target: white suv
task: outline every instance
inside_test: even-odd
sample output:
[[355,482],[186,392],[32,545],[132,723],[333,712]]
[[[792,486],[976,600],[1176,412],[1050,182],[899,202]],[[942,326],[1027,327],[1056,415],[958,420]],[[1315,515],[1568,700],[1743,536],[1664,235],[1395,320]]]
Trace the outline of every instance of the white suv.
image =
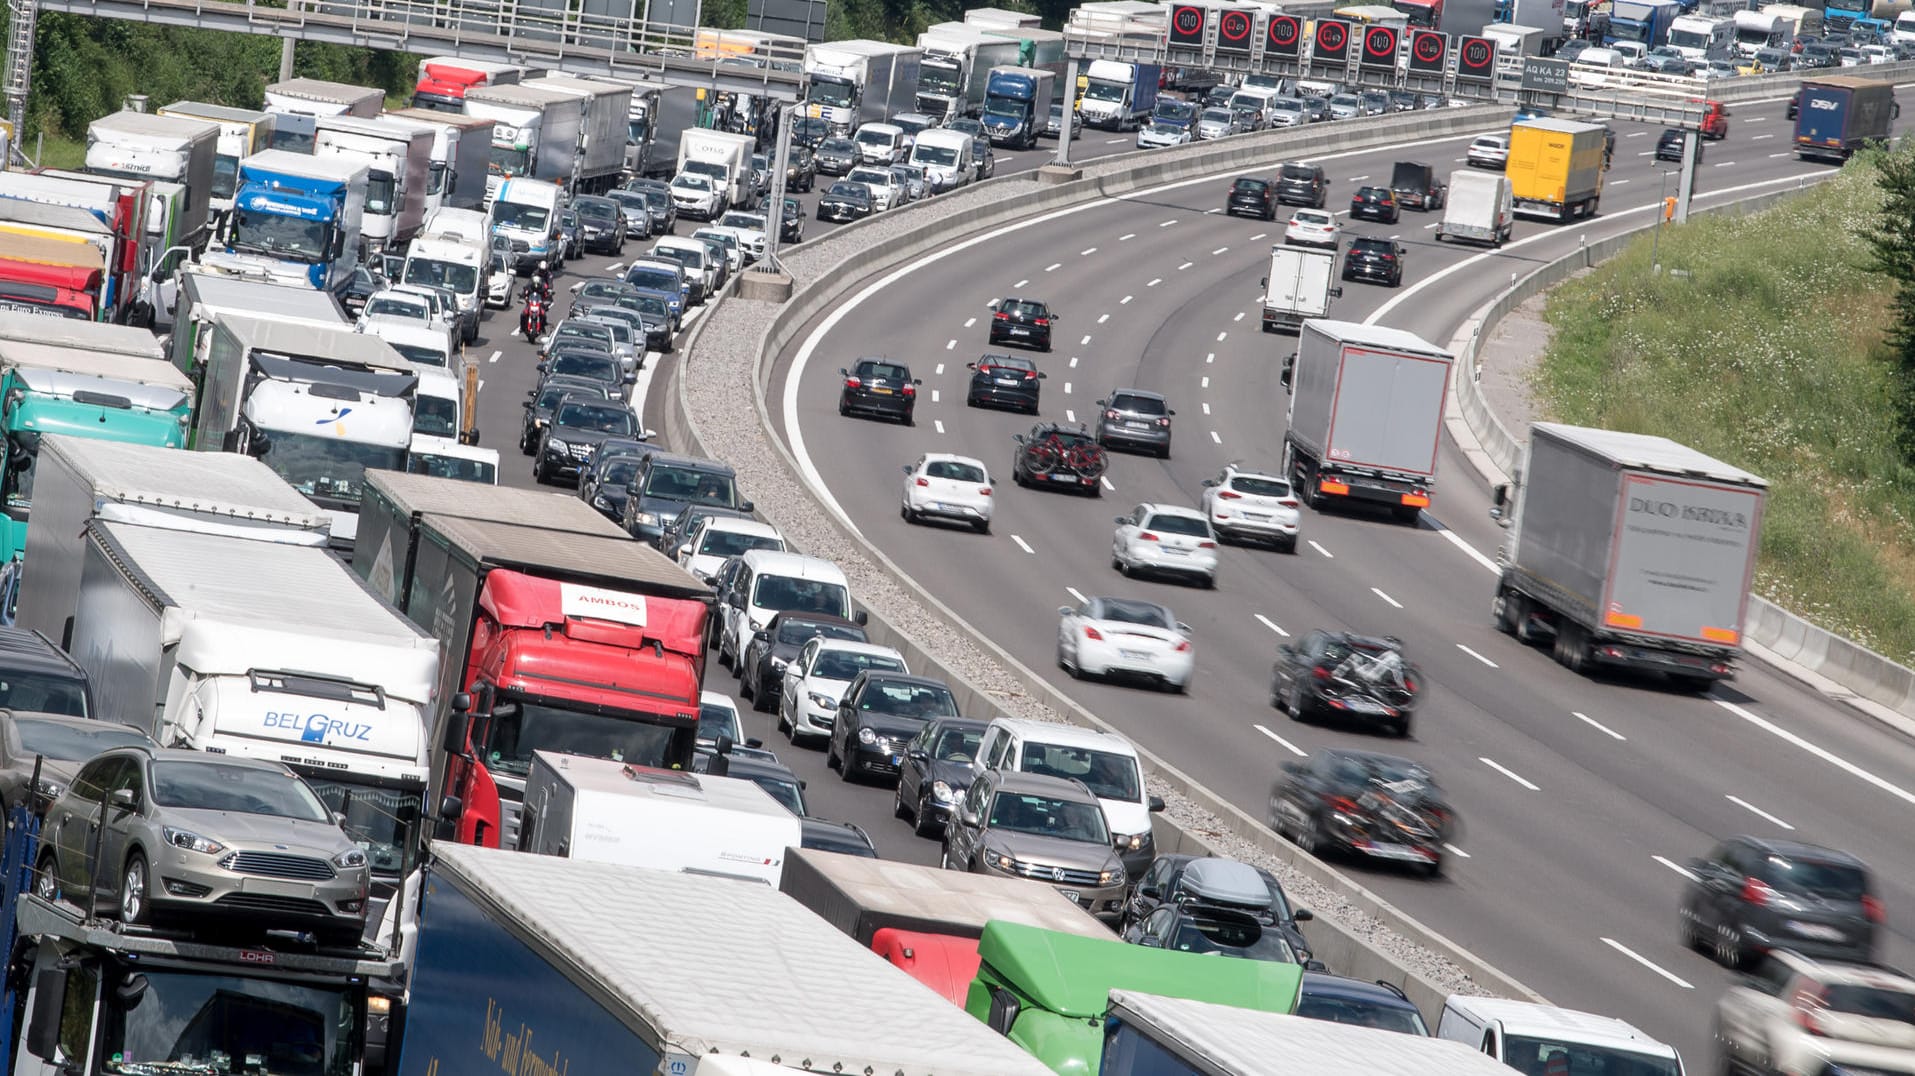
[[1151,814],[1165,809],[1163,799],[1146,794],[1136,748],[1122,736],[1058,723],[998,717],[986,728],[972,766],[976,773],[1001,770],[1057,776],[1082,781],[1099,800],[1116,849],[1130,878],[1140,877],[1155,856]]
[[1122,574],[1172,574],[1193,578],[1206,588],[1214,588],[1218,563],[1216,535],[1204,513],[1179,506],[1147,503],[1138,505],[1129,515],[1115,517],[1111,564]]
[[868,643],[815,637],[806,642],[785,669],[780,696],[778,727],[792,742],[830,735],[844,692],[859,673],[868,670],[909,674],[910,670],[901,654],[890,647]]
[[1915,980],[1885,968],[1842,962],[1820,962],[1782,949],[1769,954],[1754,971],[1724,992],[1717,1004],[1716,1037],[1723,1071],[1759,1071],[1791,1076],[1817,1076],[1824,1073],[1915,1072]]
[[1218,538],[1271,543],[1286,552],[1295,553],[1300,534],[1300,503],[1288,479],[1275,475],[1243,469],[1231,463],[1215,478],[1205,480],[1201,506]]
[[1505,134],[1482,135],[1473,140],[1467,150],[1466,159],[1469,166],[1502,169],[1507,166],[1509,151],[1509,136]]

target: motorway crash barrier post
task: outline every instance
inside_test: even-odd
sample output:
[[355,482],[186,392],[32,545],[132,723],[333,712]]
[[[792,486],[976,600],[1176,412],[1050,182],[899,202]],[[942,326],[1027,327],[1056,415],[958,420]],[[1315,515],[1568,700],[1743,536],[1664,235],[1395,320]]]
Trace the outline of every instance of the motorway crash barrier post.
[[[973,190],[1001,192],[1003,197],[973,199],[951,210],[964,193],[946,195],[846,227],[807,247],[845,250],[772,317],[755,347],[755,404],[763,430],[776,430],[767,403],[773,364],[817,318],[871,279],[925,253],[1012,222],[1154,186],[1340,151],[1391,145],[1409,139],[1461,136],[1505,124],[1510,113],[1506,107],[1483,106],[1399,114],[1374,122],[1317,126],[1086,162],[1082,180],[1046,186],[1014,176],[975,185]],[[1460,968],[1479,989],[1506,996],[1542,1000],[1535,992],[1396,908],[1348,876],[1297,849],[1250,815],[1152,754],[1139,750],[1152,779],[1223,821],[1235,839],[1247,842],[1336,893],[1346,904]],[[1080,725],[1114,731],[944,606],[841,520],[834,520],[797,477],[798,469],[782,439],[767,434],[784,463],[784,476],[760,476],[759,482],[783,478],[797,485],[810,513],[828,522],[835,547],[860,551],[956,636],[963,637],[1010,675],[1022,696]],[[1441,1012],[1445,989],[1369,943],[1362,933],[1320,908],[1309,933],[1320,957],[1343,975],[1396,982],[1427,1013]],[[868,607],[872,640],[898,648],[915,668],[942,668],[964,714],[987,718],[1008,711],[1020,699],[988,693],[886,620],[885,611]],[[699,341],[724,311],[720,308],[703,317],[683,347],[672,417],[666,431],[675,447],[709,453],[686,388],[700,360]],[[864,234],[879,222],[921,212],[924,226],[871,243]],[[1163,848],[1204,843],[1204,836],[1178,829],[1158,815]]]

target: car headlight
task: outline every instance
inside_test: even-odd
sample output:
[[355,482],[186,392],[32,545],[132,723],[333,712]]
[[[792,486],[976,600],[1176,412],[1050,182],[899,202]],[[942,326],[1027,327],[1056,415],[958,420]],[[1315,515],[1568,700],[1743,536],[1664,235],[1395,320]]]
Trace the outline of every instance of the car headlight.
[[946,781],[938,780],[933,783],[931,790],[932,795],[935,801],[946,804],[954,803],[957,797],[952,787]]
[[567,443],[556,438],[548,438],[545,443],[546,449],[560,453],[566,453],[570,451],[570,447]]
[[815,692],[808,692],[808,698],[812,704],[823,709],[835,710],[837,706],[837,700],[829,696]]
[[858,739],[860,743],[868,746],[877,743],[878,737],[872,729],[867,727],[858,729]]
[[390,998],[380,995],[369,995],[367,999],[367,1005],[368,1015],[379,1016],[389,1015],[391,1003]]
[[991,864],[1001,870],[1010,871],[1014,870],[1016,861],[1011,856],[1001,853],[989,853],[987,859]]
[[366,867],[368,860],[363,848],[354,847],[341,852],[330,858],[331,862],[338,867],[351,869]]
[[1119,884],[1125,882],[1125,871],[1120,867],[1101,872],[1099,878],[1099,884],[1105,886]]
[[1149,833],[1135,833],[1133,834],[1117,834],[1114,839],[1114,847],[1119,851],[1137,851],[1141,849],[1149,837]]
[[57,781],[42,777],[35,783],[35,793],[49,800],[56,799],[64,792],[64,785]]
[[659,523],[659,518],[656,513],[643,511],[639,511],[634,514],[634,522],[639,525],[644,526],[657,526]]
[[162,827],[162,836],[167,843],[176,847],[208,855],[216,855],[226,850],[226,846],[218,842],[189,831],[172,827]]
[[604,494],[595,494],[592,500],[592,504],[596,507],[602,509],[608,509],[612,507],[609,500]]
[[780,657],[771,657],[770,662],[773,669],[779,672],[783,672],[789,664],[789,659]]

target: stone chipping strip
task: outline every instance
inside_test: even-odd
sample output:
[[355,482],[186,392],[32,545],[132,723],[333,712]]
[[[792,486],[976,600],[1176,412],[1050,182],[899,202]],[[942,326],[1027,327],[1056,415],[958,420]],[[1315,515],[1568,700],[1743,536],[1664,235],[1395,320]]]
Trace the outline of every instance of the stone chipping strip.
[[[781,305],[726,298],[709,311],[692,348],[685,353],[679,388],[693,434],[705,454],[732,464],[758,513],[780,530],[795,548],[831,560],[844,571],[861,603],[872,615],[906,635],[947,670],[985,692],[1005,715],[1067,724],[1061,714],[1029,695],[1010,672],[921,602],[851,538],[808,491],[781,452],[760,413],[736,388],[757,383],[760,349]],[[1282,883],[1293,902],[1337,922],[1412,972],[1448,992],[1478,994],[1486,991],[1451,960],[1403,937],[1332,890],[1234,834],[1220,818],[1152,778],[1146,783],[1167,801],[1166,817],[1227,855],[1270,870]],[[941,196],[906,213],[884,214],[835,240],[833,235],[795,247],[781,260],[799,293],[860,245],[888,240],[991,201],[1023,197],[1044,189],[1035,180],[1007,178],[990,186]],[[1122,163],[1085,167],[1086,177],[1122,170]]]

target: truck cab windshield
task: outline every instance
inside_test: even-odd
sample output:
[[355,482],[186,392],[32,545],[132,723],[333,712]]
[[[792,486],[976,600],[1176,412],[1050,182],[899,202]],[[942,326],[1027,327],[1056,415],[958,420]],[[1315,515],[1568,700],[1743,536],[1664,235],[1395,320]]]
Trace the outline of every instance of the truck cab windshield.
[[[497,702],[481,749],[483,762],[492,772],[521,777],[528,775],[533,752],[539,750],[581,755],[653,767],[668,767],[676,729],[618,717],[567,710],[514,695],[505,695]],[[695,729],[687,729],[687,736],[695,736]]]
[[423,800],[423,788],[384,788],[344,782],[303,771],[302,776],[330,811],[344,816],[344,830],[366,853],[373,874],[394,878],[403,877],[412,870]]
[[373,171],[369,173],[364,209],[367,214],[389,215],[393,212],[396,184],[395,177],[390,173]]
[[494,226],[533,231],[543,231],[548,227],[551,212],[545,207],[521,203],[499,201],[494,204],[492,217]]
[[408,454],[406,469],[407,473],[475,482],[489,485],[497,483],[496,465],[484,460],[439,455],[415,449]]
[[217,156],[214,161],[211,195],[213,198],[228,199],[235,195],[237,180],[238,158],[229,156]]
[[1118,102],[1123,99],[1129,87],[1117,83],[1098,81],[1091,81],[1086,90],[1084,97],[1091,100],[1111,102]]
[[[344,1076],[356,1068],[360,1015],[347,990],[270,981],[253,976],[205,974],[127,967],[114,962],[103,971],[112,981],[97,993],[103,1004],[95,1056],[106,1058],[101,1071],[111,1074],[173,1073],[212,1076],[233,1071],[243,1058],[245,1071],[280,1076]],[[69,1011],[80,1006],[79,996],[91,1000],[79,979],[103,974],[89,966],[74,973],[67,991]],[[75,1013],[76,1022],[92,1014]]]
[[918,89],[920,93],[938,96],[954,96],[959,92],[958,79],[958,68],[951,66],[940,65],[934,66],[929,64],[920,67]]
[[313,264],[322,262],[327,258],[331,244],[331,227],[325,222],[239,209],[235,215],[235,229],[232,244],[236,250],[267,255],[275,258]]
[[489,170],[492,174],[510,177],[527,174],[530,170],[530,150],[525,148],[498,146],[492,147]]
[[413,433],[449,438],[457,436],[457,402],[451,398],[420,395],[416,400]]
[[849,82],[813,75],[807,101],[833,107],[847,107],[852,104],[853,88]]
[[345,510],[355,509],[360,499],[365,469],[403,470],[405,449],[276,430],[270,433],[270,449],[262,459],[290,485],[322,506]]

